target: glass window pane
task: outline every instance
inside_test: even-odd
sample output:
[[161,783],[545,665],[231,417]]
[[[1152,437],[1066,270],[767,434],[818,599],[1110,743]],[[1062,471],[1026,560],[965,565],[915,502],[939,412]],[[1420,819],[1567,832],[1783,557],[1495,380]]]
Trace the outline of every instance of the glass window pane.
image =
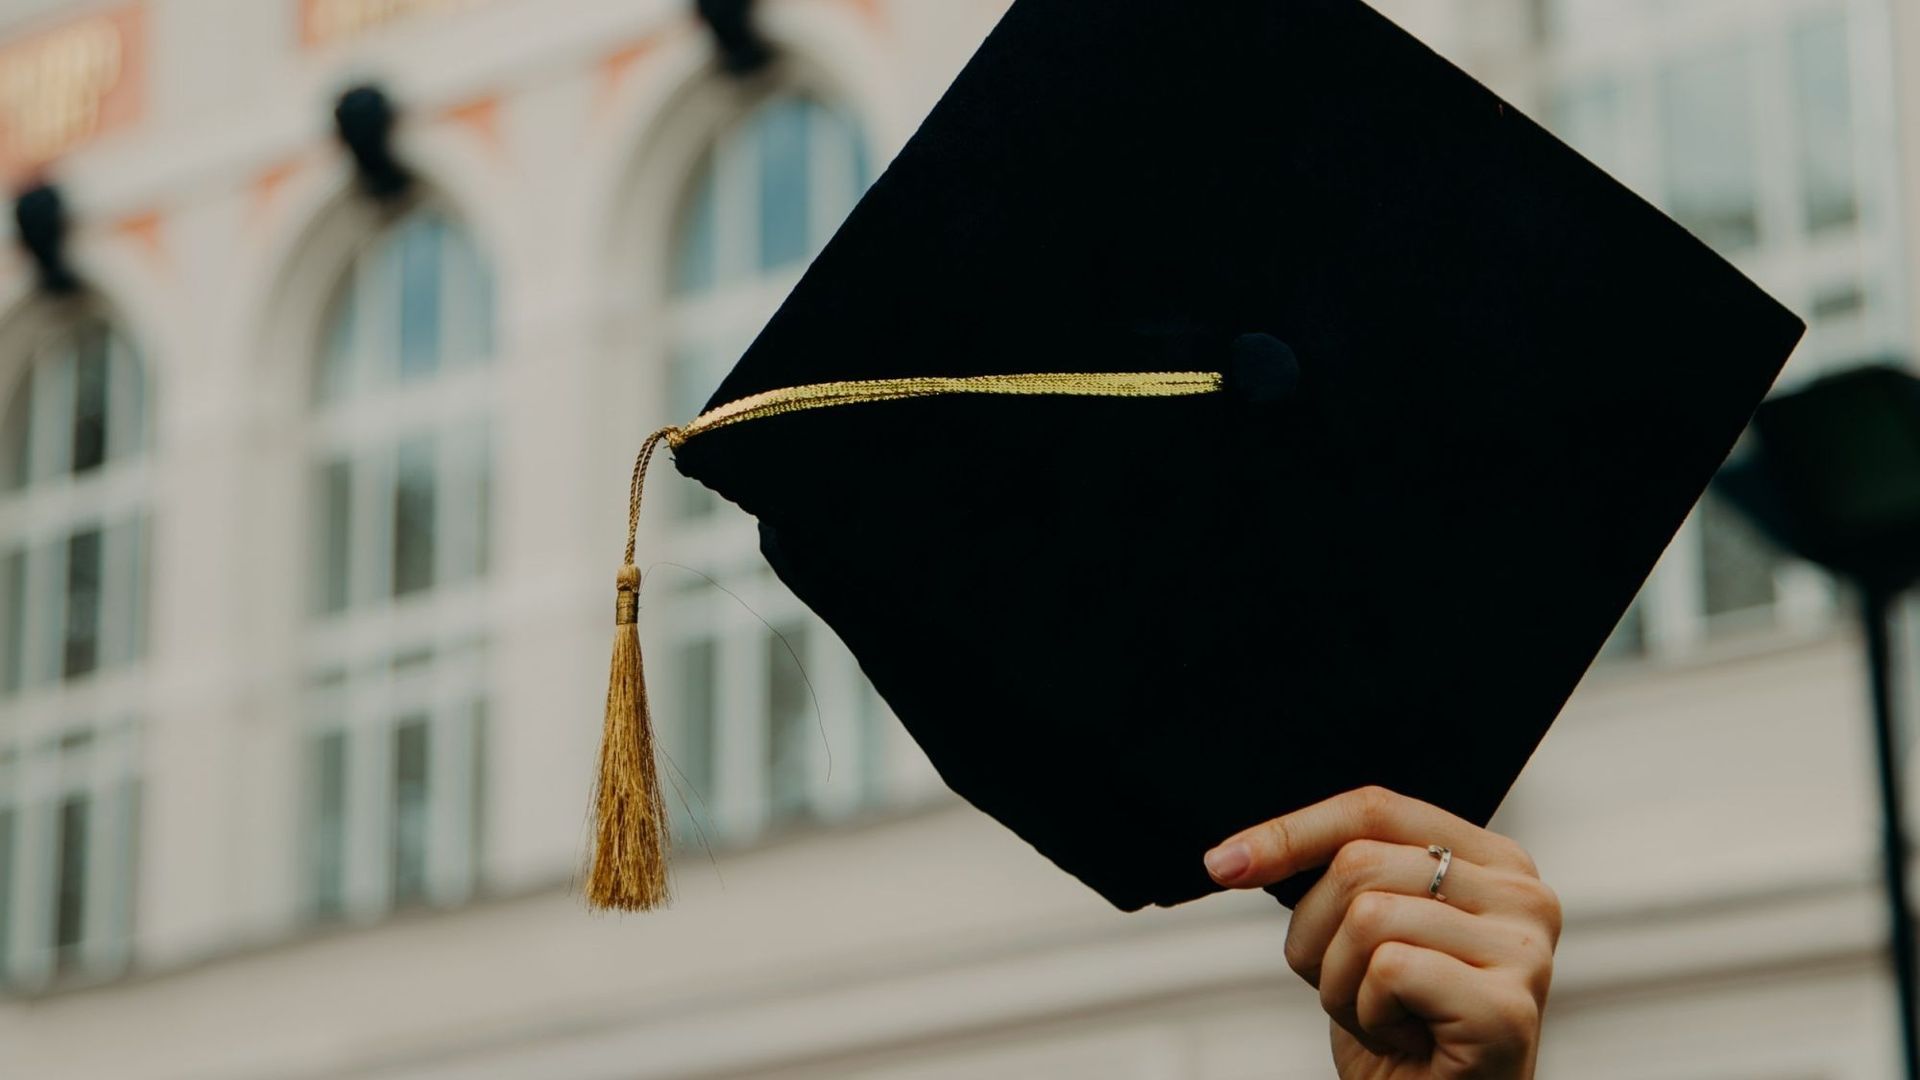
[[479,312],[478,325],[481,331],[480,346],[483,359],[491,361],[498,350],[498,290],[493,266],[475,249],[473,265],[477,280],[476,292],[481,302],[476,306]]
[[405,225],[396,240],[399,244],[401,285],[399,376],[404,380],[430,376],[438,370],[442,354],[442,226],[435,218],[419,217]]
[[316,400],[321,403],[332,403],[346,398],[351,391],[353,359],[357,330],[357,317],[355,279],[352,274],[340,286],[328,317],[315,386]]
[[57,875],[53,897],[53,944],[56,954],[56,966],[64,970],[71,967],[79,960],[79,945],[83,942],[87,897],[86,867],[88,862],[90,801],[85,795],[74,795],[60,801],[55,846],[55,863]]
[[110,883],[95,887],[96,894],[107,909],[104,921],[111,939],[124,944],[132,932],[140,846],[139,823],[142,819],[142,784],[136,777],[128,777],[115,784],[105,797],[108,808],[100,842],[110,845]]
[[[717,388],[719,377],[712,372],[715,350],[703,343],[683,342],[673,349],[668,365],[668,400],[675,416],[691,417],[699,414],[709,397]],[[719,505],[719,497],[704,485],[681,476],[676,472],[669,481],[674,489],[673,514],[683,519],[697,519],[712,513]]]
[[312,876],[312,903],[315,914],[322,917],[337,916],[345,911],[345,881],[347,769],[346,736],[343,731],[328,731],[315,738],[312,749],[312,838],[310,871]]
[[1726,252],[1752,247],[1759,239],[1756,120],[1751,93],[1750,58],[1748,51],[1731,49],[1672,62],[1662,73],[1659,83],[1667,198],[1674,217],[1708,243]]
[[124,519],[108,525],[102,532],[99,640],[97,667],[105,671],[124,666],[132,661],[134,635],[132,594],[137,563],[134,546],[137,541],[138,521],[133,519]]
[[450,319],[456,312],[462,324],[453,330],[452,347],[458,350],[446,358],[450,365],[466,367],[482,365],[491,358],[494,348],[493,284],[490,266],[481,256],[470,231],[442,221],[444,273]]
[[1856,318],[1864,313],[1868,304],[1868,299],[1862,282],[1854,280],[1834,282],[1817,288],[1807,313],[1811,322],[1817,326]]
[[101,332],[108,358],[108,400],[105,456],[109,460],[120,460],[140,455],[147,447],[147,384],[143,365],[128,344],[103,323]]
[[109,361],[109,339],[104,328],[97,323],[76,328],[73,337],[75,356],[75,395],[70,460],[72,473],[79,474],[97,468],[106,461],[108,427]]
[[673,279],[675,291],[682,293],[697,293],[710,290],[716,281],[717,237],[716,181],[713,154],[704,155],[696,173],[696,178],[677,226]]
[[482,362],[491,361],[497,350],[497,321],[496,304],[497,292],[491,265],[476,254],[472,266],[475,282],[473,302],[470,306],[475,324],[478,359]]
[[870,183],[867,149],[857,120],[849,110],[815,104],[811,107],[812,129],[812,152],[815,178],[823,187],[819,217],[815,218],[810,255],[816,255],[861,197]]
[[102,549],[102,532],[96,528],[72,535],[67,542],[66,577],[66,602],[61,673],[64,678],[71,679],[90,673],[98,667],[100,658],[100,628]]
[[468,719],[471,743],[469,799],[466,824],[471,854],[470,871],[475,880],[479,879],[485,849],[486,817],[490,791],[486,782],[488,774],[487,766],[490,740],[489,729],[489,710],[486,700],[477,700],[468,705]]
[[14,866],[16,845],[15,836],[16,813],[11,806],[0,806],[0,988],[7,984],[11,967],[12,896],[15,888]]
[[335,459],[322,463],[318,473],[318,554],[316,608],[322,614],[337,613],[346,609],[350,599],[351,540],[352,528],[351,506],[352,468],[347,460]]
[[130,526],[130,567],[127,577],[130,593],[125,608],[127,620],[128,662],[145,659],[149,637],[149,587],[151,564],[151,517],[144,512],[134,518]]
[[1545,33],[1550,37],[1561,40],[1573,40],[1604,30],[1609,20],[1618,20],[1623,14],[1621,0],[1540,0],[1540,17]]
[[766,742],[769,810],[773,821],[787,821],[806,816],[809,810],[812,745],[821,737],[812,712],[812,698],[802,665],[806,652],[807,629],[801,625],[791,625],[768,637],[766,644],[767,714]]
[[34,384],[33,368],[29,367],[24,375],[15,386],[4,413],[0,418],[0,491],[18,490],[27,484],[29,477],[28,451],[31,444],[32,397]]
[[1620,96],[1618,84],[1610,80],[1594,79],[1580,84],[1563,88],[1555,95],[1551,108],[1552,126],[1560,137],[1594,162],[1611,171],[1618,171],[1621,159]]
[[429,818],[428,763],[428,719],[423,713],[406,717],[396,724],[393,734],[393,792],[391,848],[393,897],[396,904],[424,900],[427,895],[427,853]]
[[1793,34],[1792,55],[1798,115],[1799,161],[1805,222],[1811,232],[1854,224],[1858,215],[1853,149],[1852,109],[1849,76],[1847,30],[1844,19],[1837,15],[1801,25]]
[[884,802],[887,794],[889,737],[893,720],[889,708],[880,694],[862,681],[858,718],[860,743],[859,754],[860,789],[862,801],[868,803]]
[[1642,604],[1636,599],[1623,616],[1604,645],[1598,658],[1604,660],[1629,658],[1643,655],[1646,649],[1644,612]]
[[816,107],[804,101],[792,100],[773,103],[762,109],[755,122],[760,168],[760,264],[763,269],[774,269],[807,259],[812,252],[808,223],[812,197],[810,178],[809,135],[811,115]]
[[1764,607],[1774,602],[1774,576],[1781,557],[1729,501],[1710,493],[1699,505],[1699,520],[1702,548],[1703,597],[1705,614],[1713,616]]
[[846,138],[852,153],[852,174],[855,181],[856,189],[846,207],[849,212],[875,180],[869,148],[858,120],[849,112],[843,111],[836,114],[846,133]]
[[473,546],[475,563],[472,569],[474,577],[484,576],[489,572],[492,560],[493,469],[492,432],[491,425],[482,425],[476,441],[478,459],[474,462],[475,486],[472,515],[468,525],[474,536]]
[[668,367],[668,402],[675,416],[697,416],[717,388],[724,371],[715,374],[715,349],[704,342],[682,342],[674,348]]
[[484,574],[489,557],[491,480],[490,426],[481,419],[458,425],[435,444],[446,475],[435,493],[439,533],[435,580],[438,585],[473,580]]
[[715,796],[715,729],[718,722],[717,707],[718,651],[715,641],[703,639],[686,643],[680,647],[676,665],[679,676],[680,713],[674,729],[676,737],[671,756],[687,789],[684,800],[694,806],[708,804]]
[[0,693],[10,694],[17,693],[23,685],[26,637],[26,607],[27,601],[26,550],[17,548],[0,555]]
[[437,500],[436,445],[431,436],[417,436],[403,441],[399,447],[393,507],[393,561],[392,566],[393,596],[400,597],[431,588],[434,582],[435,522]]

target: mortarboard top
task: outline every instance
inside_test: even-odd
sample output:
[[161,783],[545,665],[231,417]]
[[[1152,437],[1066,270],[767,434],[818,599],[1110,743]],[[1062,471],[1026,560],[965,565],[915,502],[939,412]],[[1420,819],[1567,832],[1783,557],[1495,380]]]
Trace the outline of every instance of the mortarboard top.
[[[1178,903],[1214,890],[1200,856],[1232,832],[1350,788],[1378,783],[1485,823],[1760,401],[1804,327],[1686,232],[1359,0],[1019,0],[692,424],[660,433],[680,468],[760,518],[763,551],[778,575],[838,633],[952,787],[1121,908]],[[616,862],[647,815],[628,814],[602,789],[602,863]],[[589,895],[603,905],[648,906],[657,896],[608,868]],[[622,618],[632,619],[632,569],[623,572]]]

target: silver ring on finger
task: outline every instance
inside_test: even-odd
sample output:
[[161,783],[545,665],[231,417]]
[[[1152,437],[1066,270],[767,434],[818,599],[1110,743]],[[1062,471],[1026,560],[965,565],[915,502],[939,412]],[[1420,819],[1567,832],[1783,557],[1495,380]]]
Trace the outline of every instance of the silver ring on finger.
[[1451,866],[1452,854],[1451,848],[1435,844],[1428,847],[1428,853],[1438,860],[1438,865],[1427,887],[1428,896],[1443,902],[1448,898],[1440,891]]

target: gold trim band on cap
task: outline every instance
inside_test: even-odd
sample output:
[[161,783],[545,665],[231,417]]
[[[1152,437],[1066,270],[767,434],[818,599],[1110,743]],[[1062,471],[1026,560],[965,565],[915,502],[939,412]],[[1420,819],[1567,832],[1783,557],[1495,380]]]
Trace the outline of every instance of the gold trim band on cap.
[[994,395],[1127,397],[1132,398],[1192,396],[1219,391],[1223,377],[1217,372],[1127,372],[1123,373],[1052,373],[946,377],[924,377],[830,382],[779,389],[751,395],[711,409],[683,427],[669,429],[664,438],[676,450],[693,436],[745,421],[823,408],[961,394]]

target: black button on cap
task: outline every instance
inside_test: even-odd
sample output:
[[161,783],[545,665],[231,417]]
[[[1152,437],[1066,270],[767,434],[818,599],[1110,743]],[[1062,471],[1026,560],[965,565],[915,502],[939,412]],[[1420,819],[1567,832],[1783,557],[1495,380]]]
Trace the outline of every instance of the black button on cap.
[[1301,380],[1301,368],[1297,356],[1287,344],[1267,333],[1249,333],[1236,338],[1231,345],[1225,383],[1228,391],[1244,403],[1259,406],[1279,405],[1290,399],[1298,390]]

